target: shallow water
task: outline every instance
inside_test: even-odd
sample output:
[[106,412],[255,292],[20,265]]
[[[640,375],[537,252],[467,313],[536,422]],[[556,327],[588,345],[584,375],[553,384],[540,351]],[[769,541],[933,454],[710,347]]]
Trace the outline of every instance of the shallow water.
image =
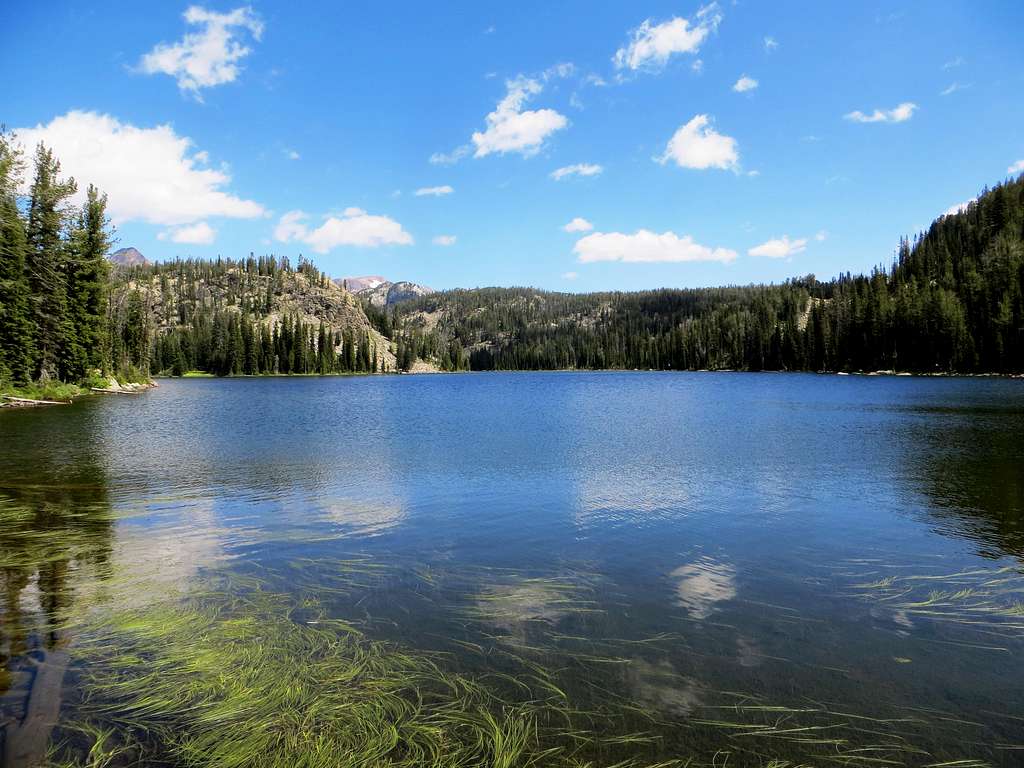
[[[92,617],[186,595],[220,575],[257,579],[268,590],[321,600],[331,615],[355,621],[370,635],[414,651],[442,651],[450,669],[480,676],[500,666],[494,648],[552,670],[574,706],[588,707],[612,695],[652,715],[647,758],[731,756],[729,765],[761,765],[767,756],[825,764],[931,764],[970,759],[1010,767],[1024,757],[1024,382],[1007,380],[708,373],[521,373],[430,376],[162,381],[159,389],[134,397],[88,398],[70,407],[0,413],[0,571],[3,577],[0,691],[8,763],[60,734],[48,721],[72,719],[90,691],[76,664],[76,627]],[[381,570],[338,590],[338,570],[353,559]]]

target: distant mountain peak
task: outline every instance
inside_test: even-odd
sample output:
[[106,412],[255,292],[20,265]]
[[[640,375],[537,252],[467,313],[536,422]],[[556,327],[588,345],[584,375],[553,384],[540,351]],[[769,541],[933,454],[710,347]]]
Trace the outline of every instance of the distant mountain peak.
[[125,247],[117,250],[109,254],[107,258],[112,263],[121,266],[131,266],[148,265],[150,263],[140,251],[133,247]]
[[436,292],[432,288],[407,281],[392,282],[381,276],[365,276],[361,277],[349,277],[336,279],[334,282],[365,299],[374,306],[381,307],[391,306],[400,302]]
[[334,280],[338,285],[346,287],[350,292],[357,293],[364,290],[377,288],[379,286],[389,282],[385,277],[377,275],[369,276],[347,277]]

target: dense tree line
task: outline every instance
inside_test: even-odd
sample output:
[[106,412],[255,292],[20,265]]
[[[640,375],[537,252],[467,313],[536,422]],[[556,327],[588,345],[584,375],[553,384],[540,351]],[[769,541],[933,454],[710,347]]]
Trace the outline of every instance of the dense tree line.
[[568,294],[521,288],[491,288],[442,292],[397,305],[390,321],[402,346],[420,357],[454,360],[453,349],[463,350],[473,370],[605,368],[788,370],[897,370],[921,372],[1024,372],[1024,180],[1023,176],[987,191],[960,213],[941,217],[912,242],[901,241],[891,268],[857,276],[846,274],[825,283],[809,276],[781,284],[681,290]]
[[26,162],[9,134],[0,133],[0,380],[16,383],[81,380],[95,370],[110,372],[114,364],[108,317],[109,266],[105,257],[111,243],[105,210],[107,198],[89,185],[82,207],[70,203],[78,188],[73,178],[62,178],[59,161],[42,144],[36,149],[28,197],[19,197]]
[[[125,308],[118,313],[116,337],[126,341],[121,348],[128,363],[143,366],[154,373],[179,375],[192,369],[222,375],[369,373],[385,370],[383,356],[366,328],[335,328],[324,322],[305,322],[296,311],[282,310],[282,302],[309,299],[311,311],[328,312],[331,306],[325,295],[332,296],[335,304],[342,302],[329,278],[303,257],[293,269],[287,257],[251,256],[245,259],[179,260],[120,269],[114,276],[114,303]],[[361,310],[353,302],[352,315],[358,320]]]
[[345,372],[377,373],[381,364],[368,334],[364,332],[357,337],[353,330],[331,331],[321,322],[317,328],[294,317],[286,317],[272,327],[247,315],[233,312],[215,312],[198,315],[187,325],[159,335],[152,349],[151,366],[153,371],[178,375],[190,370],[199,370],[221,375],[300,374],[329,374]]

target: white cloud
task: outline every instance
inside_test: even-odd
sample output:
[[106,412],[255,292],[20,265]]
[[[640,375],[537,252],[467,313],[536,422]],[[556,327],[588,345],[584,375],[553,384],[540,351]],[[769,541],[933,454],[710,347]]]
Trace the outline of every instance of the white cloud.
[[561,228],[566,232],[572,233],[589,231],[594,228],[592,223],[581,217],[575,217],[567,224]]
[[553,109],[527,110],[523,112],[523,107],[528,100],[543,91],[543,85],[536,80],[520,76],[506,82],[508,91],[495,110],[486,116],[487,128],[482,132],[474,132],[471,138],[475,148],[474,157],[479,158],[495,153],[517,152],[525,156],[531,156],[539,151],[547,137],[568,125],[568,119]]
[[964,62],[964,59],[960,56],[958,56],[953,59],[943,64],[942,69],[947,70],[961,66]]
[[208,245],[213,243],[216,237],[216,231],[205,222],[200,222],[196,224],[184,226],[166,232],[162,232],[157,235],[159,240],[169,240],[176,243],[203,245]]
[[769,53],[779,48],[779,44],[774,37],[770,36],[765,36],[763,40],[764,50]]
[[453,235],[440,235],[434,237],[432,240],[433,244],[441,246],[451,246],[456,244],[457,237]]
[[735,139],[719,134],[709,125],[710,119],[708,115],[700,114],[678,129],[669,141],[663,155],[656,159],[663,164],[671,160],[681,167],[697,169],[719,168],[737,170],[739,158]]
[[942,213],[943,216],[951,216],[966,211],[971,203],[977,202],[975,197],[968,200],[952,206]]
[[790,240],[787,234],[781,238],[769,240],[748,250],[748,255],[757,257],[780,258],[787,258],[806,250],[808,239],[804,238]]
[[1007,169],[1007,174],[1015,174],[1019,173],[1024,172],[1024,159],[1021,159],[1010,165]]
[[903,102],[893,109],[887,110],[883,110],[875,109],[872,113],[867,114],[858,110],[849,113],[844,116],[845,119],[860,123],[870,123],[887,122],[898,123],[906,121],[910,119],[917,108],[917,105],[911,102]]
[[583,176],[593,176],[600,175],[604,170],[602,166],[597,164],[581,163],[562,167],[557,169],[550,174],[551,178],[557,181],[561,180],[566,177],[574,175]]
[[455,190],[449,185],[445,185],[441,186],[427,187],[417,189],[414,194],[416,196],[433,196],[438,197],[452,194]]
[[629,43],[616,51],[613,61],[617,69],[640,70],[657,70],[663,68],[673,55],[683,53],[696,54],[709,34],[717,28],[722,16],[715,2],[698,10],[694,22],[677,16],[660,24],[653,24],[649,18],[632,32]]
[[570,271],[562,274],[561,277],[566,280],[572,281],[578,278],[578,273],[574,271]]
[[939,95],[945,96],[950,95],[958,91],[966,89],[970,87],[970,84],[963,84],[957,81],[955,81],[946,88],[941,91]]
[[285,149],[284,152],[285,157],[290,160],[295,161],[300,160],[301,156],[298,152],[292,149]]
[[456,163],[468,155],[472,148],[468,145],[461,145],[449,153],[433,153],[429,159],[429,163],[437,165],[451,165]]
[[753,90],[757,88],[759,84],[757,80],[744,75],[742,75],[732,87],[733,91],[741,93]]
[[616,261],[631,263],[650,262],[688,262],[703,261],[732,262],[737,256],[735,251],[723,248],[713,248],[696,243],[689,235],[679,236],[670,231],[659,234],[642,229],[632,234],[614,232],[610,233],[595,232],[578,240],[573,251],[581,263]]
[[218,13],[199,6],[190,6],[183,15],[187,24],[199,27],[199,31],[186,34],[182,40],[173,44],[161,43],[143,56],[138,65],[139,70],[147,74],[163,73],[175,78],[180,89],[190,92],[198,98],[200,89],[233,82],[240,72],[239,61],[251,53],[251,49],[238,40],[248,32],[256,42],[262,35],[263,23],[250,7],[241,7],[227,13]]
[[80,196],[89,182],[108,194],[108,211],[115,224],[136,220],[169,226],[193,223],[210,217],[257,218],[266,213],[260,204],[234,196],[223,189],[232,179],[226,171],[200,167],[209,159],[205,152],[195,152],[191,139],[176,135],[170,125],[140,128],[94,112],[73,111],[52,120],[49,124],[17,129],[18,139],[30,148],[43,141],[61,161],[63,172],[80,181]]
[[826,240],[828,236],[828,232],[825,230],[820,230],[815,234],[814,239],[819,242],[822,242]]
[[375,247],[386,245],[409,245],[413,243],[413,239],[398,222],[386,216],[372,215],[359,208],[351,207],[345,209],[340,217],[333,215],[326,216],[319,227],[311,230],[305,223],[309,215],[297,210],[285,213],[280,219],[274,231],[275,238],[281,242],[299,241],[308,245],[317,253],[326,253],[338,246]]
[[703,71],[704,63],[702,59],[695,59],[691,65],[691,69],[694,73],[699,74]]

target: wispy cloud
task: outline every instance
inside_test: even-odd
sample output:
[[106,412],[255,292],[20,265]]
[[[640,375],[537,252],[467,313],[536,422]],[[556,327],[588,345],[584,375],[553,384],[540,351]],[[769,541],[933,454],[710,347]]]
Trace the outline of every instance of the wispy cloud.
[[604,171],[603,166],[596,164],[580,163],[558,168],[550,174],[551,179],[558,181],[570,176],[582,176],[586,177],[599,175]]
[[414,192],[414,196],[433,196],[438,197],[452,194],[454,191],[453,187],[449,185],[443,185],[441,186],[427,187],[419,188]]
[[429,163],[437,165],[453,165],[470,154],[472,148],[468,145],[461,145],[449,153],[433,153],[429,159]]
[[778,49],[779,48],[779,44],[775,38],[771,36],[765,36],[763,39],[763,44],[765,52],[770,53]]
[[656,71],[662,69],[673,55],[685,53],[696,54],[707,37],[715,30],[722,20],[722,15],[718,5],[714,2],[701,8],[692,20],[679,17],[657,24],[648,19],[631,32],[631,38],[626,45],[618,49],[613,57],[613,63],[617,69],[634,71],[641,70]]
[[853,122],[862,123],[900,123],[909,120],[918,108],[916,104],[909,102],[903,102],[896,107],[888,110],[875,109],[872,113],[865,113],[859,110],[845,114],[844,118]]
[[946,88],[941,91],[939,95],[945,96],[950,95],[958,91],[966,89],[970,87],[970,84],[963,84],[957,81],[955,81]]
[[1024,159],[1022,159],[1017,161],[1010,165],[1007,169],[1007,174],[1015,174],[1024,172]]
[[446,247],[456,245],[457,238],[455,235],[437,235],[432,240],[432,244]]

